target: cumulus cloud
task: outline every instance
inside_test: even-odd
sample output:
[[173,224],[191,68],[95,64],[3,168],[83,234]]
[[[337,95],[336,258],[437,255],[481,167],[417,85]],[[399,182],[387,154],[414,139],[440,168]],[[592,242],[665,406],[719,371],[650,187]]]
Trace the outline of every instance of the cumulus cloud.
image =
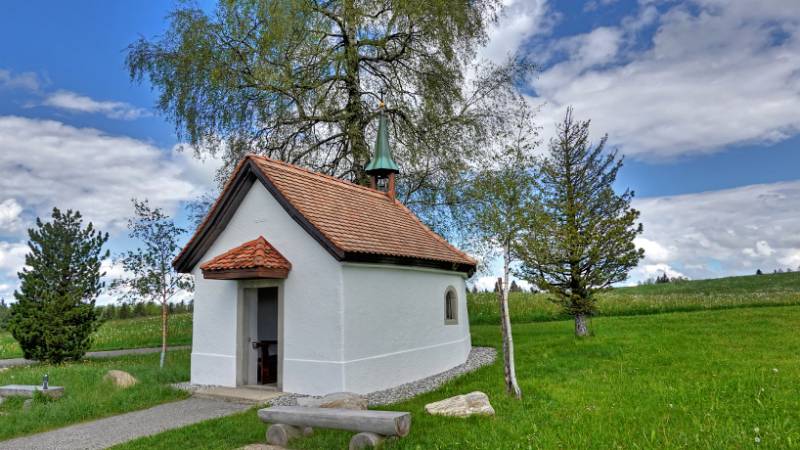
[[28,247],[26,243],[22,242],[8,242],[0,241],[0,277],[4,276],[15,276],[17,272],[21,271],[25,264],[25,256],[28,252]]
[[597,28],[587,33],[563,38],[554,42],[543,41],[537,51],[546,60],[544,71],[530,82],[537,95],[531,101],[545,105],[540,116],[545,133],[551,130],[568,105],[574,106],[578,117],[592,118],[596,130],[610,133],[612,144],[618,145],[624,153],[640,159],[663,160],[690,154],[714,152],[725,146],[746,143],[774,143],[800,132],[800,57],[800,4],[794,2],[697,0],[672,6],[660,14],[652,4],[642,4],[638,12],[614,26]]
[[22,89],[32,91],[38,91],[41,83],[38,76],[32,72],[15,73],[9,70],[0,69],[0,88],[11,89]]
[[10,198],[0,202],[0,232],[8,232],[15,231],[21,227],[21,214],[23,210],[22,206],[14,199]]
[[74,112],[89,113],[98,113],[114,119],[131,120],[151,115],[146,109],[135,107],[125,102],[111,101],[100,101],[70,91],[60,90],[48,95],[42,103],[47,106]]
[[516,52],[525,41],[533,36],[549,31],[557,18],[548,8],[547,0],[504,0],[503,5],[503,10],[496,24],[491,25],[488,31],[489,41],[485,47],[480,50],[478,57],[497,63],[501,63]]
[[637,199],[633,205],[642,212],[641,217],[645,230],[643,236],[637,240],[637,245],[645,249],[646,257],[632,278],[644,277],[648,274],[674,271],[692,278],[708,278],[734,274],[752,274],[758,269],[769,271],[782,267],[796,269],[800,264],[800,223],[797,219],[797,213],[800,209],[800,181],[753,185],[730,189],[685,195]]
[[[55,121],[6,116],[0,118],[0,192],[6,198],[0,198],[0,238],[0,265],[0,284],[7,287],[0,290],[0,297],[8,298],[17,285],[15,274],[22,268],[28,248],[24,241],[24,217],[49,217],[52,207],[80,210],[86,221],[91,221],[100,229],[111,233],[112,237],[124,235],[127,218],[133,213],[130,198],[149,199],[152,205],[163,208],[174,215],[182,203],[214,188],[213,175],[220,162],[212,159],[201,161],[193,158],[191,150],[180,152],[161,149],[143,141],[123,136],[113,136],[92,128],[78,128]],[[109,280],[119,275],[121,268],[107,260],[103,266]],[[103,302],[109,301],[112,297],[105,295]]]
[[[0,191],[34,215],[47,216],[52,207],[77,209],[88,219],[104,230],[112,232],[122,229],[131,211],[130,198],[149,198],[153,205],[173,211],[181,202],[195,197],[212,185],[212,180],[206,177],[203,164],[193,161],[190,153],[177,153],[161,150],[150,144],[129,137],[109,135],[93,128],[77,128],[55,121],[5,116],[0,119]],[[17,210],[12,204],[9,209]]]

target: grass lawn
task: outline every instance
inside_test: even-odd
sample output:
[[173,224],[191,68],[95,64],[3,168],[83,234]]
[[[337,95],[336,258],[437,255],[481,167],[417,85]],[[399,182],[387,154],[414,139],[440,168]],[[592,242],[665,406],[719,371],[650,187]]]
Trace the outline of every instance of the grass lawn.
[[[94,344],[91,350],[109,350],[150,347],[157,347],[161,345],[161,317],[149,317],[109,321],[104,323],[94,336]],[[169,345],[180,345],[191,344],[192,332],[192,315],[187,313],[171,316],[169,323]],[[0,359],[22,357],[22,353],[16,341],[9,332],[0,332]]]
[[[574,339],[569,321],[522,324],[514,325],[518,373],[525,399],[515,402],[504,394],[500,362],[451,382],[439,390],[389,408],[413,412],[411,435],[390,445],[386,448],[435,449],[454,448],[513,449],[548,448],[787,448],[800,446],[800,364],[800,307],[764,307],[626,317],[603,317],[592,320],[593,338]],[[251,411],[235,416],[214,420],[121,445],[121,449],[236,448],[251,442],[264,442],[265,428]],[[424,413],[425,403],[476,390],[487,392],[497,413],[496,417],[462,419],[434,417]],[[352,433],[320,430],[313,437],[293,442],[292,448],[309,449],[345,448]],[[474,345],[500,346],[498,326],[472,326]]]
[[[0,440],[46,430],[84,421],[145,408],[158,404],[185,398],[187,394],[169,387],[169,383],[189,380],[189,351],[173,351],[168,354],[166,367],[162,371],[158,367],[158,354],[129,356],[110,359],[94,359],[54,366],[42,365],[12,368],[0,372],[0,385],[13,384],[40,384],[45,373],[49,374],[51,385],[65,386],[65,394],[60,400],[46,401],[37,398],[29,410],[22,410],[22,400],[17,398],[7,399],[0,407]],[[124,370],[135,376],[140,382],[129,389],[120,389],[102,381],[103,376],[110,369]]]
[[[597,294],[599,316],[618,316],[652,314],[668,312],[711,310],[741,307],[800,305],[800,272],[754,276],[744,276],[664,284],[617,288]],[[512,321],[516,323],[563,320],[567,318],[557,305],[548,300],[545,294],[512,293],[509,298]],[[469,294],[469,315],[471,324],[499,324],[497,300],[495,293]]]

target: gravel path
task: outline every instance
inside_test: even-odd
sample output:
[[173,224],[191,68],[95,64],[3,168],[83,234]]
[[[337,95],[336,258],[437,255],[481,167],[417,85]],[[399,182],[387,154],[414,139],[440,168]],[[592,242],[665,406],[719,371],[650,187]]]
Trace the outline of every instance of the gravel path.
[[[161,347],[157,347],[153,348],[144,348],[128,349],[104,351],[96,351],[86,353],[85,357],[92,358],[107,358],[127,355],[131,355],[157,353],[161,351]],[[13,358],[11,359],[0,359],[0,368],[4,368],[36,364],[36,361],[20,358]],[[182,346],[172,346],[168,347],[169,351],[191,349],[191,345],[184,345]]]
[[138,438],[185,426],[206,420],[230,415],[247,409],[252,406],[223,401],[195,398],[159,405],[148,409],[110,417],[29,436],[0,442],[0,449],[26,450],[31,449],[56,449],[60,450],[77,449],[102,449]]
[[[466,362],[447,371],[412,382],[384,390],[370,393],[366,395],[370,406],[382,405],[400,402],[434,390],[452,379],[464,374],[474,371],[495,361],[497,354],[496,349],[488,347],[473,347]],[[297,404],[297,398],[305,396],[296,394],[286,394],[272,401],[271,406],[293,406]]]

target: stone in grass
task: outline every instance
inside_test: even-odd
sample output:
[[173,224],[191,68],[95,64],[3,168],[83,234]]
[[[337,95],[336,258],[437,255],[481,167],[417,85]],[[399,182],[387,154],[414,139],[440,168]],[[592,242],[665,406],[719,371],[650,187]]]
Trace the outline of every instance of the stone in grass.
[[358,410],[364,410],[368,409],[368,402],[366,398],[358,394],[347,392],[339,392],[326,395],[322,398],[308,397],[297,398],[297,404],[300,406],[322,408],[332,408]]
[[103,379],[104,381],[112,383],[114,386],[125,389],[134,385],[139,381],[130,374],[124,371],[116,370],[111,370],[106,373]]
[[430,414],[457,417],[467,417],[475,415],[493,416],[495,412],[489,401],[488,397],[485,393],[478,391],[467,394],[453,397],[425,405],[425,410]]
[[30,410],[33,405],[33,400],[31,397],[30,399],[26,399],[23,403],[22,408],[23,411],[27,411]]

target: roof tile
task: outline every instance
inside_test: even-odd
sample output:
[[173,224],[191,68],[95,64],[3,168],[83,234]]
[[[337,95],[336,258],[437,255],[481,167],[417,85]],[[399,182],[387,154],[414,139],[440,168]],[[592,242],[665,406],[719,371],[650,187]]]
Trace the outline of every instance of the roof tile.
[[291,270],[291,263],[279,252],[262,236],[256,239],[245,243],[237,247],[227,251],[213,258],[200,266],[201,270],[206,271],[218,271],[248,269],[276,269]]

